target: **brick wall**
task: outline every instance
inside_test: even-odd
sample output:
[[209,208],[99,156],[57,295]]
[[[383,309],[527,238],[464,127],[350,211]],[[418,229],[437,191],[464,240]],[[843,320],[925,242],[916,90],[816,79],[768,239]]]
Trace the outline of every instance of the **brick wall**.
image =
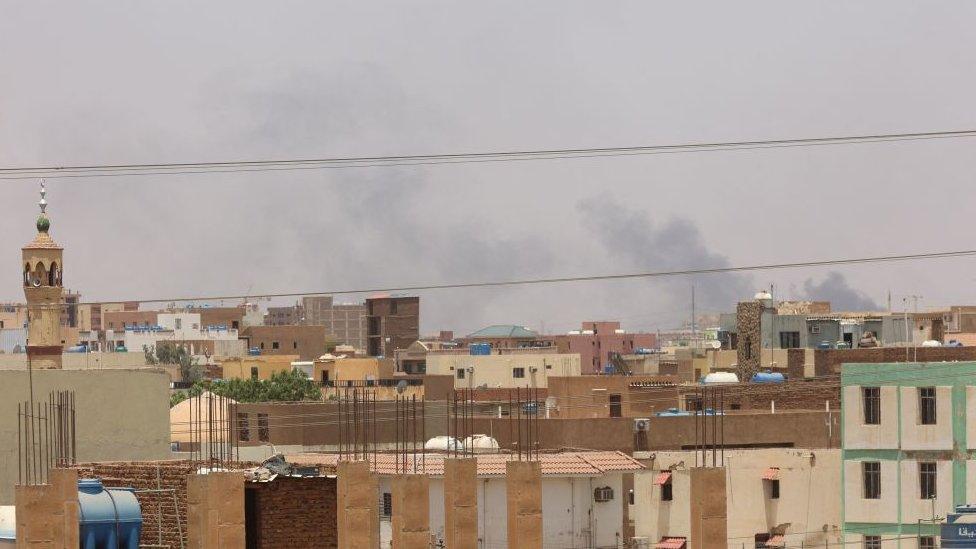
[[[814,356],[815,376],[840,375],[841,365],[845,363],[877,363],[906,362],[906,347],[884,347],[879,348],[816,350]],[[919,347],[907,349],[907,361],[927,362],[976,361],[976,347]]]
[[336,479],[324,477],[305,478],[279,477],[268,483],[247,484],[248,498],[253,498],[254,516],[248,520],[256,520],[256,530],[247,529],[256,536],[256,548],[337,548]]
[[140,545],[162,545],[179,549],[187,544],[187,477],[195,468],[189,461],[167,461],[165,462],[142,462],[136,463],[114,462],[79,464],[79,478],[101,478],[105,487],[129,487],[139,490],[175,489],[177,504],[173,502],[173,492],[157,493],[135,493],[142,509],[143,522]]
[[749,380],[759,370],[760,364],[762,343],[761,332],[761,320],[764,304],[758,301],[741,302],[737,305],[736,318],[737,348],[737,373],[740,380]]

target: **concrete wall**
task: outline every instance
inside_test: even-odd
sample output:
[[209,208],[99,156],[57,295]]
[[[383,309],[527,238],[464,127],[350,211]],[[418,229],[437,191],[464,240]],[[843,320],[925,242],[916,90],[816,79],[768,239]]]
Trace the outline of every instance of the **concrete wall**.
[[862,386],[847,386],[842,389],[845,409],[843,414],[844,420],[844,447],[850,449],[893,449],[898,447],[898,399],[897,388],[892,386],[880,387],[881,412],[879,425],[868,425],[864,423],[864,412],[862,392]]
[[[48,393],[57,390],[74,390],[76,394],[76,425],[77,457],[79,461],[105,461],[166,459],[170,456],[169,393],[169,377],[161,370],[147,368],[138,370],[112,370],[38,371],[33,372],[35,400],[46,400]],[[13,502],[13,486],[18,479],[17,414],[18,403],[29,399],[28,372],[16,370],[0,371],[0,439],[7,443],[0,445],[0,504],[8,504]]]
[[[787,546],[823,546],[824,542],[836,543],[840,536],[840,502],[834,489],[818,490],[817,486],[836,487],[840,482],[840,450],[774,449],[726,450],[725,459],[727,526],[727,537],[751,547],[754,534],[771,532],[780,525],[789,525],[785,530]],[[635,523],[635,535],[648,538],[652,544],[666,536],[691,537],[690,505],[691,501],[690,469],[695,465],[694,451],[673,452],[637,453],[636,457],[647,466],[648,470],[634,475],[634,505],[630,514]],[[660,471],[673,469],[671,482],[673,498],[670,502],[661,500],[661,486],[655,485],[654,480]],[[769,481],[762,481],[763,472],[769,467],[779,467],[780,498],[771,498]],[[738,547],[738,543],[729,542],[730,546]]]

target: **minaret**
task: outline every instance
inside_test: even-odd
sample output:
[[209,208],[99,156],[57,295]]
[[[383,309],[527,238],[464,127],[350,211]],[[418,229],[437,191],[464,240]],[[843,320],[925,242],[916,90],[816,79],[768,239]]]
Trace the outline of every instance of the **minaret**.
[[61,369],[63,345],[61,325],[63,250],[49,235],[50,221],[46,215],[46,190],[42,180],[39,205],[41,212],[36,222],[37,234],[33,240],[22,248],[22,261],[24,292],[27,300],[27,315],[28,331],[27,352],[32,368],[47,369]]

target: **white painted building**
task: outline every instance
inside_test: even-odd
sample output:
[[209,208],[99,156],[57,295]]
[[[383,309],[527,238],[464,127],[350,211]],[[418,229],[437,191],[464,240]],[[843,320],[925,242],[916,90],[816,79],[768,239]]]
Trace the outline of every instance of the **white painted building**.
[[[182,312],[158,313],[156,326],[132,326],[125,329],[123,339],[124,347],[131,352],[142,352],[144,347],[154,347],[163,342],[176,343],[188,346],[191,355],[202,355],[207,353],[223,356],[242,356],[245,344],[239,339],[238,330],[221,326],[201,326],[201,317],[200,313]],[[118,332],[108,331],[106,335],[107,341],[111,335],[113,340],[117,341]]]
[[[842,533],[841,510],[836,488],[840,483],[840,449],[811,449],[776,448],[725,450],[725,499],[728,544],[729,548],[824,546],[825,542],[835,545],[840,541]],[[647,469],[634,475],[633,502],[629,515],[635,526],[635,537],[648,548],[669,540],[683,540],[673,544],[684,546],[692,534],[691,470],[696,463],[694,450],[668,452],[636,452],[635,457],[642,461]]]

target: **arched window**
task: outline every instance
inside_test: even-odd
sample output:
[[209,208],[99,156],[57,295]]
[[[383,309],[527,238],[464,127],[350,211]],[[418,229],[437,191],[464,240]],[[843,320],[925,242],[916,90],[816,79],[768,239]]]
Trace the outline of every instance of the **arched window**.
[[34,280],[32,280],[32,286],[35,280],[38,285],[43,284],[47,281],[47,273],[42,263],[38,262],[35,268],[34,275]]
[[48,273],[48,286],[52,287],[57,286],[57,280],[58,266],[56,262],[53,262],[50,269]]
[[24,269],[23,280],[24,286],[29,286],[30,284],[30,266],[29,264],[25,264]]

